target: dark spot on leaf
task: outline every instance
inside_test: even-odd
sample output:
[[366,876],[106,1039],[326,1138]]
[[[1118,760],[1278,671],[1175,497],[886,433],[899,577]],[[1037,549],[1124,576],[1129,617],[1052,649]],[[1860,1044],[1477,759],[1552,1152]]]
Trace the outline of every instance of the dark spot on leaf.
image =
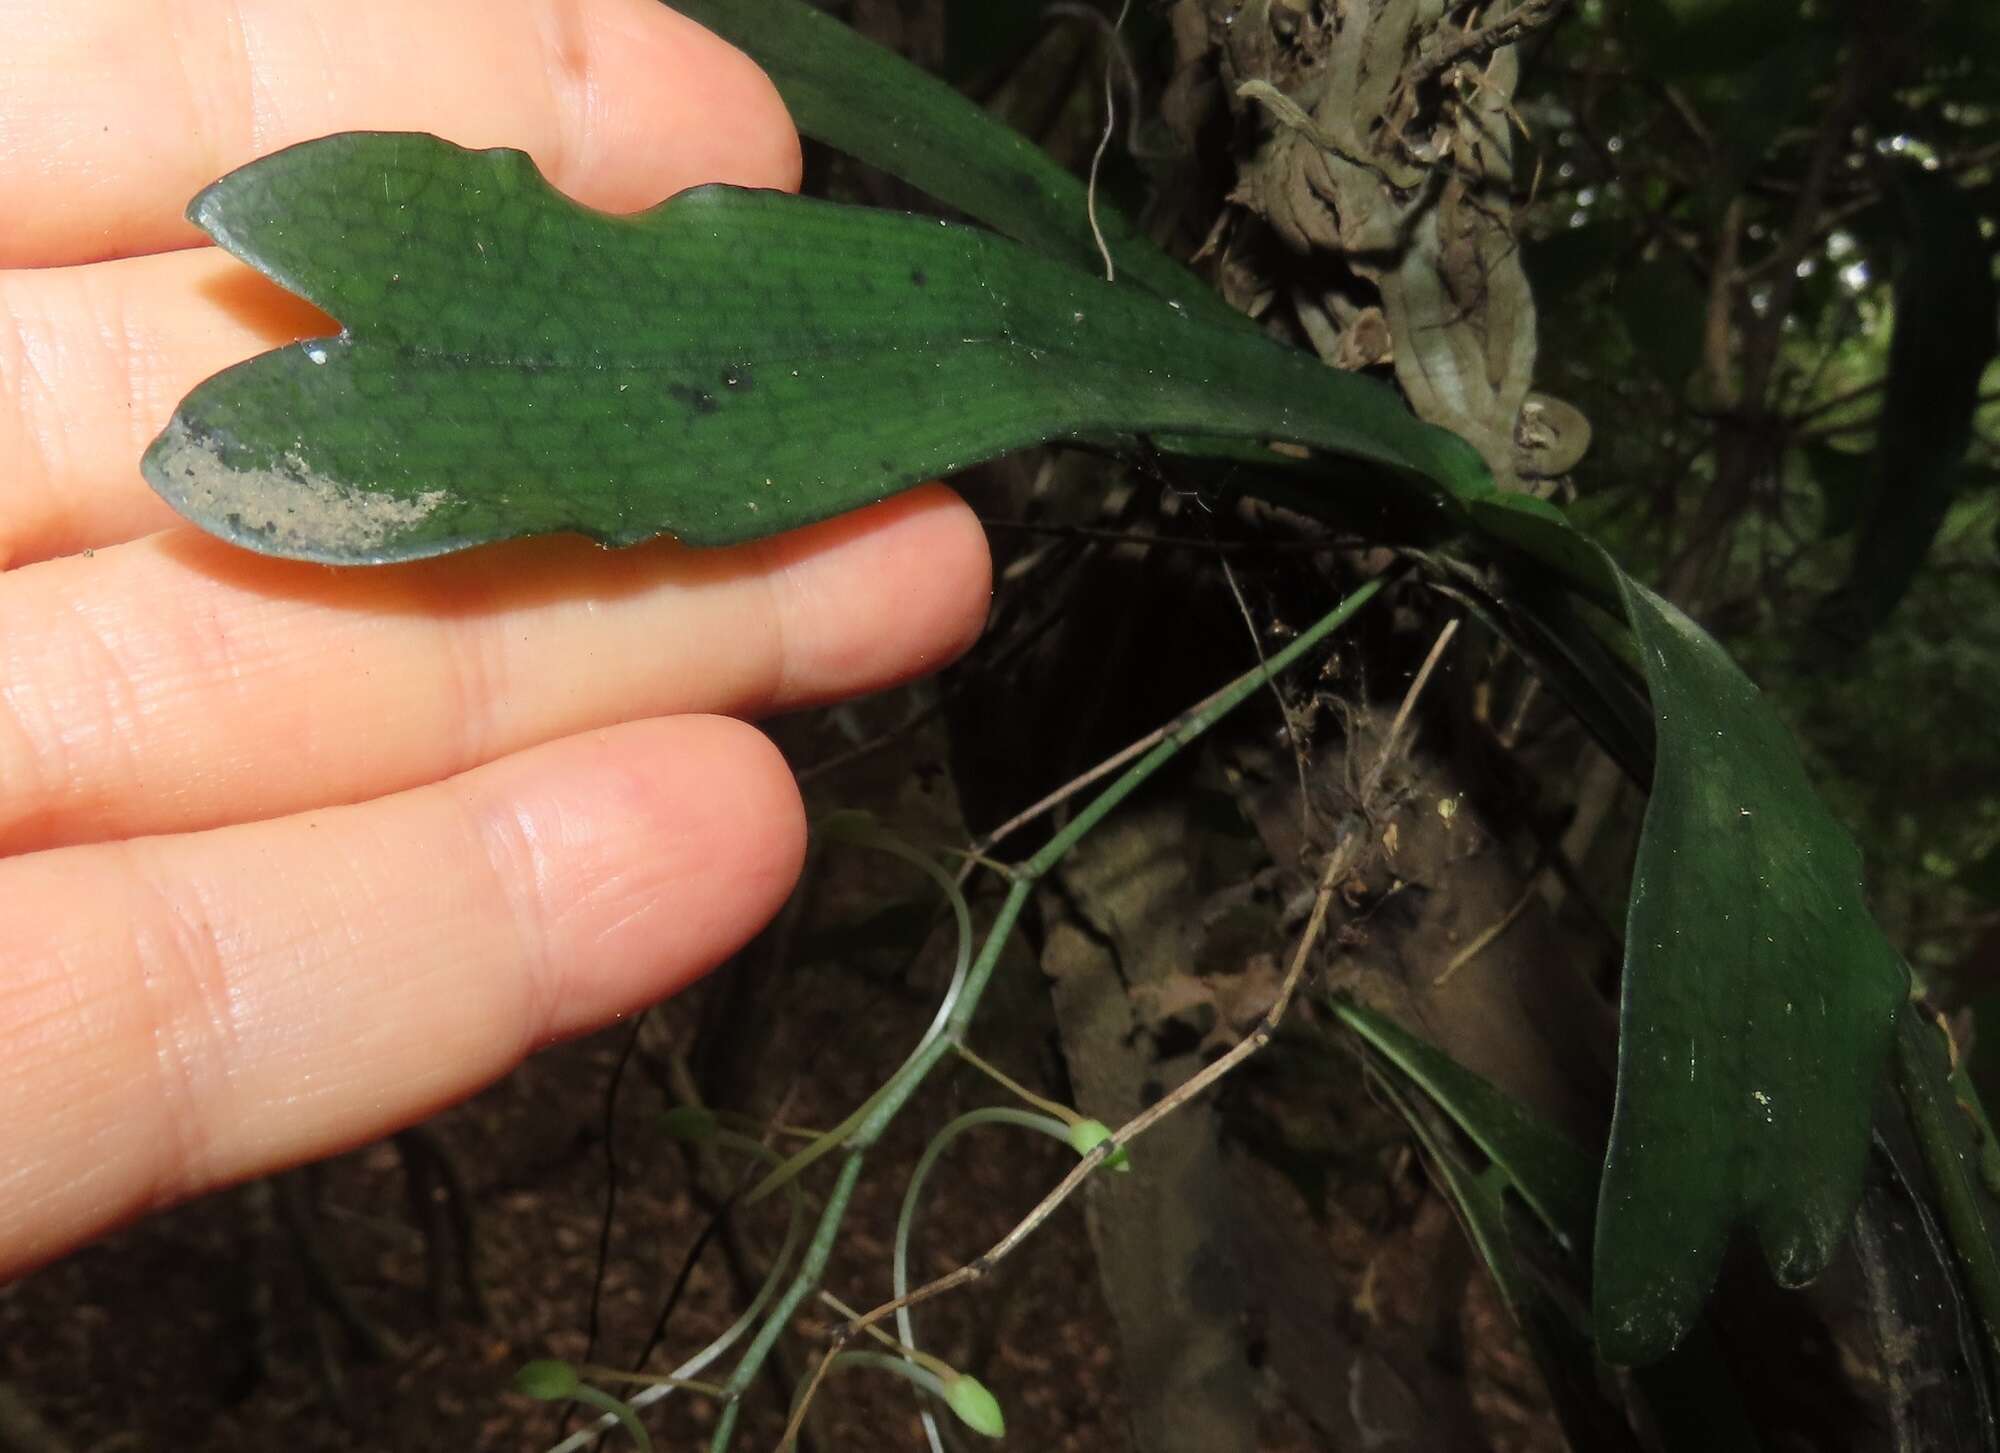
[[717,401],[712,394],[689,385],[671,385],[668,390],[670,395],[692,409],[695,413],[704,415],[714,413],[718,407]]
[[893,461],[886,459],[880,459],[878,464],[882,472],[886,474],[892,474],[896,472],[896,467]]
[[1022,196],[1033,199],[1039,199],[1041,195],[1041,186],[1034,176],[1026,172],[1016,172],[1011,175],[1012,187]]
[[751,369],[746,365],[732,365],[725,368],[721,376],[725,387],[749,393],[754,387],[754,379]]
[[928,280],[927,273],[921,268],[914,268],[909,276],[913,285],[920,288],[927,286]]

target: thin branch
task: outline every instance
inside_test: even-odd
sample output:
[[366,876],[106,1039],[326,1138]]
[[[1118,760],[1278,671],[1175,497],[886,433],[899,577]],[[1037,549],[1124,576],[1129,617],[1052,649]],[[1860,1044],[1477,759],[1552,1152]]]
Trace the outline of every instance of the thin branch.
[[[1074,777],[976,840],[969,849],[967,867],[959,875],[962,883],[980,858],[989,853],[998,843],[1135,758],[1187,730],[1238,687],[1234,681],[1201,700],[1158,727]],[[1269,662],[1260,665],[1268,670]]]
[[1289,1007],[1320,938],[1334,893],[1359,856],[1364,835],[1351,832],[1340,841],[1320,875],[1312,909],[1276,998],[1252,1031],[1223,1055],[1115,1131],[1109,1138],[1092,1149],[1021,1221],[981,1256],[895,1300],[887,1301],[839,1330],[823,1358],[830,1361],[846,1343],[902,1309],[910,1308],[988,1275],[1076,1191],[1107,1158],[1129,1144],[1236,1068],[1270,1042]]
[[1793,415],[1787,422],[1795,428],[1809,423],[1844,406],[1880,391],[1886,386],[1887,379],[1885,374],[1867,382],[1846,390],[1802,412]]
[[1552,23],[1561,13],[1568,0],[1523,0],[1505,16],[1483,27],[1461,31],[1447,39],[1441,26],[1430,34],[1420,46],[1408,76],[1412,85],[1420,85],[1461,61],[1482,59],[1493,52],[1515,43],[1527,35]]
[[1432,989],[1443,988],[1461,969],[1494,943],[1518,920],[1536,895],[1540,872],[1538,868],[1528,876],[1526,885],[1517,900],[1502,917],[1483,931],[1455,955],[1445,968],[1432,982]]
[[1375,762],[1370,769],[1359,794],[1361,802],[1365,804],[1372,800],[1383,775],[1396,758],[1402,734],[1414,707],[1458,628],[1460,621],[1455,617],[1443,627],[1405,694]]
[[1275,678],[1268,675],[1268,664],[1261,637],[1234,572],[1225,556],[1217,562],[1247,630],[1260,667],[1266,669],[1269,689],[1278,710],[1288,744],[1291,748],[1296,768],[1301,808],[1301,828],[1310,840],[1314,815],[1308,778],[1305,746],[1297,731],[1291,711]]

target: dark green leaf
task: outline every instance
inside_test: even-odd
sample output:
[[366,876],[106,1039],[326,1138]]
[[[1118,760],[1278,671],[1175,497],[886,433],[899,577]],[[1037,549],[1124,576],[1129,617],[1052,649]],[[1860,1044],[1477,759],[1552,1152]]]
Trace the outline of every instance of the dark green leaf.
[[1915,578],[1962,482],[1961,468],[1971,436],[1980,379],[2000,343],[1996,336],[1997,295],[1991,245],[1983,238],[1977,205],[1947,180],[1914,171],[1903,179],[1907,240],[1895,284],[1895,320],[1870,493],[1849,578],[1821,622],[1845,640],[1863,639],[1888,616]]
[[1574,1251],[1589,1244],[1597,1191],[1597,1166],[1581,1148],[1484,1079],[1382,1015],[1344,996],[1330,996],[1327,1003],[1334,1015],[1436,1102],[1511,1184],[1561,1246]]
[[1507,1192],[1520,1189],[1504,1168],[1493,1164],[1482,1167],[1457,1144],[1407,1086],[1385,1071],[1382,1078],[1385,1096],[1409,1124],[1424,1147],[1438,1185],[1456,1209],[1467,1234],[1525,1340],[1570,1446],[1599,1453],[1638,1453],[1639,1446],[1619,1408],[1603,1395],[1589,1341],[1564,1313],[1557,1294],[1535,1270],[1536,1258]]
[[[1962,1127],[1967,1149],[1990,1161],[1996,1154],[1968,1086],[1960,1097],[1950,1076],[1909,1093],[1910,1070],[1929,1078],[1909,1057],[1925,1034],[1942,1050],[1942,1035],[1923,1023],[1924,1013],[1913,1001],[1898,1034],[1898,1073],[1879,1095],[1872,1153],[1854,1229],[1855,1255],[1885,1365],[1886,1421],[1900,1429],[1900,1447],[1929,1453],[1989,1453],[2000,1444],[1988,1325],[1979,1314],[1965,1260],[1955,1251],[1944,1208],[1946,1191],[1931,1168],[1938,1134]],[[1990,1192],[1963,1180],[1958,1190],[1990,1202]],[[1982,1169],[1979,1179],[1991,1184],[1991,1173]]]
[[1291,440],[1393,466],[1416,498],[1449,512],[1447,492],[1488,493],[1492,485],[1470,445],[1413,418],[1393,392],[1246,331],[1203,324],[1174,302],[1095,279],[985,232],[931,220],[728,188],[698,188],[630,219],[583,210],[555,193],[519,151],[473,152],[421,135],[352,133],[303,144],[246,166],[200,193],[189,214],[224,246],[341,319],[344,332],[260,356],[211,379],[190,395],[145,458],[146,476],[171,504],[215,533],[261,551],[332,562],[375,562],[429,555],[495,539],[573,529],[617,545],[667,531],[700,545],[754,538],[839,513],[975,461],[1041,441],[1180,432]]
[[1592,608],[1539,572],[1522,572],[1503,595],[1489,594],[1461,578],[1438,582],[1441,588],[1463,603],[1517,651],[1568,708],[1577,715],[1591,735],[1635,782],[1650,781],[1654,736],[1652,720],[1639,679],[1592,630],[1585,613]]
[[1644,1363],[1660,1357],[1693,1325],[1717,1272],[1733,1227],[1748,1223],[1780,1283],[1797,1286],[1824,1269],[1842,1238],[1858,1198],[1873,1092],[1889,1049],[1908,974],[1865,907],[1858,852],[1808,783],[1795,747],[1763,698],[1715,642],[1670,604],[1627,578],[1626,613],[1641,649],[1658,729],[1657,762],[1639,848],[1627,932],[1616,1113],[1601,1195],[1594,1279],[1598,1346],[1615,1363]]
[[[1781,728],[1715,645],[1630,581],[1548,505],[1496,493],[1469,444],[1414,420],[1386,388],[971,228],[730,189],[699,189],[635,219],[592,214],[557,197],[518,152],[466,152],[427,136],[345,135],[291,149],[232,174],[198,197],[193,213],[222,243],[347,322],[341,336],[284,349],[219,375],[192,394],[146,459],[160,491],[213,531],[261,549],[333,561],[386,561],[568,527],[621,543],[668,529],[699,544],[753,538],[850,509],[936,473],[1036,441],[1183,434],[1232,435],[1243,452],[1282,438],[1380,465],[1375,482],[1422,514],[1480,531],[1631,617],[1662,743],[1632,919],[1620,1094],[1599,1244],[1599,1325],[1619,1357],[1657,1356],[1695,1316],[1730,1228],[1752,1223],[1786,1280],[1823,1265],[1858,1187],[1858,1149],[1901,970],[1861,906],[1853,851],[1813,797]],[[1324,459],[1296,470],[1247,468],[1298,484],[1291,502],[1335,514]]]
[[[1475,1244],[1527,1338],[1573,1448],[1592,1452],[1636,1446],[1621,1414],[1605,1397],[1590,1344],[1553,1290],[1536,1249],[1524,1235],[1505,1193],[1531,1207],[1556,1240],[1564,1270],[1580,1284],[1585,1278],[1580,1250],[1591,1242],[1597,1168],[1578,1147],[1494,1086],[1386,1018],[1343,997],[1332,997],[1328,1008],[1372,1049],[1371,1062],[1393,1086],[1390,1098],[1423,1141]],[[1703,1330],[1659,1365],[1640,1371],[1638,1380],[1671,1453],[1747,1452],[1759,1446],[1711,1337]],[[1491,1162],[1480,1169],[1400,1091],[1399,1078],[1421,1090]]]
[[[739,46],[769,72],[802,132],[905,181],[1005,234],[1102,277],[1103,263],[1085,185],[1029,140],[926,72],[799,0],[676,0],[675,7]],[[1243,328],[1244,320],[1100,197],[1094,215],[1120,278],[1139,284],[1211,320]]]

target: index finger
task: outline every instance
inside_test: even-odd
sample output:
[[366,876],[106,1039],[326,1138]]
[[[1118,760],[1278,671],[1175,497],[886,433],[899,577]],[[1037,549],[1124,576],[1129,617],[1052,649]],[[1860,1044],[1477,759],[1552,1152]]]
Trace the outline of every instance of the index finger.
[[192,245],[203,239],[181,214],[198,188],[253,158],[315,136],[356,129],[429,131],[470,147],[505,145],[526,149],[558,188],[590,206],[630,212],[702,181],[791,189],[799,175],[798,140],[775,89],[746,56],[655,0],[80,0],[0,0],[0,186],[10,217],[0,232],[0,266],[53,266]]

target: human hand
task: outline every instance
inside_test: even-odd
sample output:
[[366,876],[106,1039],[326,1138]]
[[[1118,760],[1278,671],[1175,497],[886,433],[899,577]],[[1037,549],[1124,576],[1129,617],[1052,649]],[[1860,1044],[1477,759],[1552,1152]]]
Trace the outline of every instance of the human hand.
[[366,1141],[471,1092],[541,1044],[599,1026],[679,988],[755,933],[791,889],[803,852],[802,808],[784,763],[760,733],[734,720],[884,685],[945,662],[978,632],[990,579],[983,537],[963,505],[937,488],[759,546],[697,553],[663,542],[616,553],[564,537],[413,564],[346,571],[253,557],[180,525],[139,476],[138,456],[189,387],[231,362],[335,327],[202,240],[180,214],[198,187],[258,155],[333,130],[403,129],[528,150],[558,187],[592,206],[629,211],[703,180],[789,188],[798,180],[798,143],[779,100],[755,67],[702,29],[646,0],[0,0],[0,442],[0,684],[0,1276],[37,1264],[124,1220],[212,1187]]

